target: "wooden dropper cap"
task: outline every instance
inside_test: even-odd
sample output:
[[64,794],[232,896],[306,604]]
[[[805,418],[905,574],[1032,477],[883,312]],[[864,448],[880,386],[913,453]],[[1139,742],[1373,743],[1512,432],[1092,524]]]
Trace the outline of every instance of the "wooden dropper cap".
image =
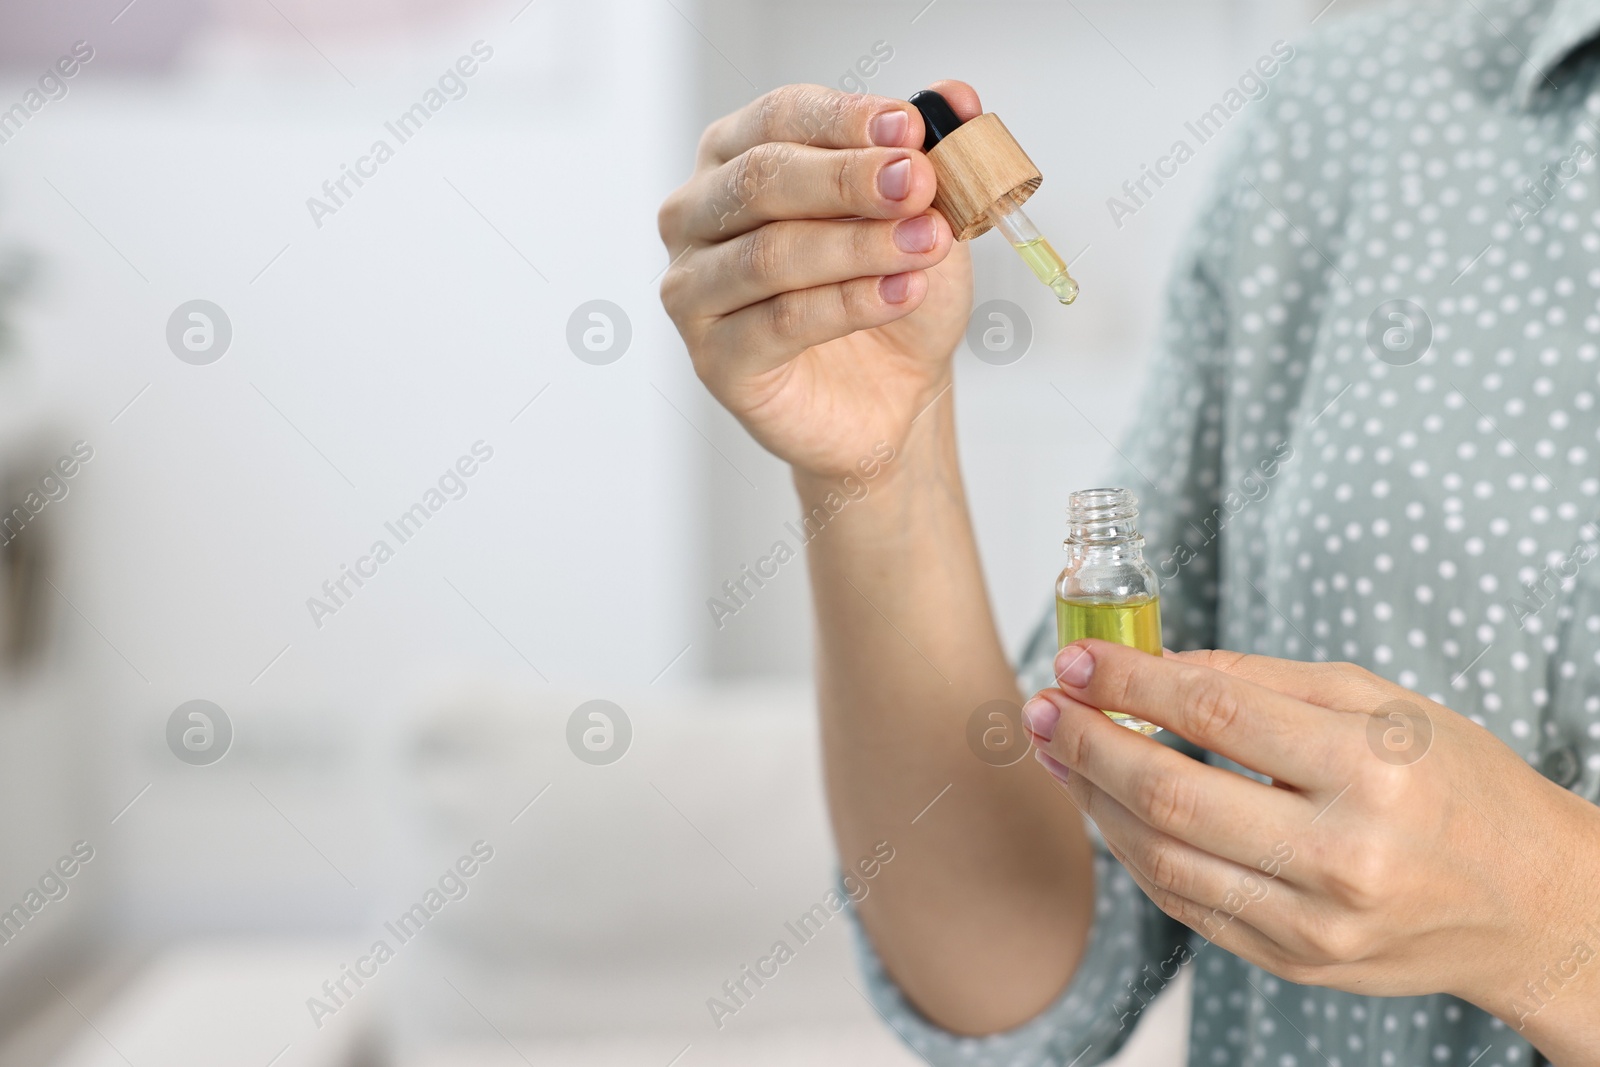
[[963,123],[940,93],[925,89],[909,97],[922,115],[925,127],[924,149],[934,167],[938,186],[932,205],[946,217],[957,240],[969,240],[991,229],[988,209],[1006,199],[1019,206],[1042,184],[1042,175],[996,115],[987,112]]

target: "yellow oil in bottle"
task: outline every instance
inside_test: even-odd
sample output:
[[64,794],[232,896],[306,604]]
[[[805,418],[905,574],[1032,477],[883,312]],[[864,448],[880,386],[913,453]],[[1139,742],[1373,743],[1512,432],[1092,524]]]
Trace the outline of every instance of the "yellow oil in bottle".
[[[1070,600],[1057,596],[1057,611],[1059,646],[1063,647],[1077,640],[1088,638],[1118,643],[1158,656],[1162,655],[1162,643],[1159,598],[1151,597],[1121,601],[1087,599]],[[1162,728],[1126,713],[1106,710],[1104,714],[1120,724],[1148,736],[1157,732]]]
[[1071,304],[1079,295],[1079,286],[1069,273],[1066,264],[1043,236],[1013,244],[1014,248],[1040,281],[1052,289],[1062,304]]

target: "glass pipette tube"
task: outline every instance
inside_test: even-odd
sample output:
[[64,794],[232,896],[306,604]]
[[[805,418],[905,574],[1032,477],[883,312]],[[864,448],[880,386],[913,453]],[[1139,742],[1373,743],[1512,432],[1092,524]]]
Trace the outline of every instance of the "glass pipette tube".
[[1068,271],[1066,263],[1041,234],[1020,207],[1006,199],[988,208],[988,215],[994,225],[1015,249],[1037,278],[1052,290],[1063,305],[1071,304],[1078,297],[1079,287]]

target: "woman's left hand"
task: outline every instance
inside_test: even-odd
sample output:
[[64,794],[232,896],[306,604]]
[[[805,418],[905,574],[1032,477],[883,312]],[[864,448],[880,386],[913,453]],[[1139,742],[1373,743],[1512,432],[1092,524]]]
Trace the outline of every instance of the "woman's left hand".
[[[1112,852],[1159,908],[1229,951],[1291,982],[1382,996],[1452,993],[1515,1025],[1559,1063],[1555,1049],[1600,1048],[1600,998],[1600,809],[1548,781],[1491,733],[1449,709],[1350,664],[1298,662],[1216,651],[1155,656],[1103,641],[1081,641],[1061,650],[1055,664],[1059,688],[1046,689],[1023,708],[1041,759],[1082,811],[1097,823]],[[1271,785],[1204,763],[1115,724],[1096,708],[1134,714],[1273,780]]]

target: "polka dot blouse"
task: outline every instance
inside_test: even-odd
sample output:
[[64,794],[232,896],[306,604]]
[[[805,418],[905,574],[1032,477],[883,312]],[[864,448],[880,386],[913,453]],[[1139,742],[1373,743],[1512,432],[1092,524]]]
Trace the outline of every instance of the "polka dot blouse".
[[[1297,660],[1352,660],[1483,724],[1550,779],[1594,802],[1600,783],[1600,239],[1600,0],[1455,0],[1394,5],[1347,18],[1295,47],[1261,99],[1244,103],[1220,179],[1183,254],[1168,297],[1165,334],[1140,410],[1154,414],[1134,433],[1121,482],[1141,496],[1148,557],[1161,576],[1168,647],[1223,647]],[[1375,998],[1289,984],[1208,943],[1160,913],[1102,847],[1097,859],[1097,915],[1078,974],[1050,1009],[1013,1031],[984,1038],[957,1037],[930,1024],[898,993],[863,936],[857,938],[874,1003],[931,1065],[1092,1067],[1117,1052],[1137,1023],[1139,1006],[1182,968],[1195,975],[1189,1064],[1261,1067],[1526,1067],[1541,1060],[1514,1028],[1451,996]],[[1050,684],[1055,632],[1047,617],[1022,658],[1025,692]]]

